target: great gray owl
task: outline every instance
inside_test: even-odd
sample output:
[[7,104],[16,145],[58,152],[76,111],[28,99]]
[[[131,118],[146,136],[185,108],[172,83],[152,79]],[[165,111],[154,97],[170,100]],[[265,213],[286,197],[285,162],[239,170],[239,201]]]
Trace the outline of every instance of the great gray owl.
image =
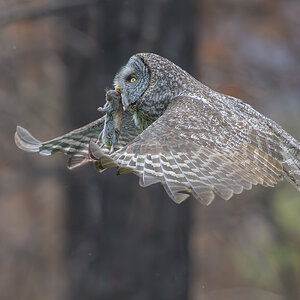
[[179,204],[191,194],[203,203],[208,204],[214,199],[215,194],[226,200],[246,189],[251,189],[252,185],[274,186],[278,180],[285,178],[300,191],[300,143],[273,121],[265,117],[239,99],[216,92],[201,83],[179,67],[167,59],[153,53],[141,53],[132,56],[116,76],[114,82],[115,92],[111,91],[107,92],[107,103],[102,110],[107,115],[92,123],[58,138],[43,143],[34,138],[27,130],[18,126],[15,138],[16,143],[22,150],[38,152],[43,155],[50,155],[56,152],[62,152],[68,155],[68,167],[72,168],[93,160],[96,168],[100,171],[110,167],[116,167],[119,173],[134,172],[140,179],[140,185],[145,186],[160,182],[170,197]]

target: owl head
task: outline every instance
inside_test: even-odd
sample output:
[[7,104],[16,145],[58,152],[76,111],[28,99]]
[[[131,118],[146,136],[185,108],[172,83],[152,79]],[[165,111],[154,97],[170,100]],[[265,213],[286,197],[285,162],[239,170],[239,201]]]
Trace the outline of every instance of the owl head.
[[114,81],[114,86],[116,90],[120,92],[124,110],[143,110],[145,115],[156,118],[158,113],[162,113],[172,98],[180,95],[192,78],[190,75],[178,66],[167,59],[152,53],[140,53],[132,56],[124,67],[116,75]]
[[149,85],[150,81],[151,73],[148,66],[141,58],[135,55],[130,58],[128,62],[116,75],[114,81],[114,86],[116,91],[120,92],[122,100],[122,103],[124,110],[127,110],[134,106],[146,91]]

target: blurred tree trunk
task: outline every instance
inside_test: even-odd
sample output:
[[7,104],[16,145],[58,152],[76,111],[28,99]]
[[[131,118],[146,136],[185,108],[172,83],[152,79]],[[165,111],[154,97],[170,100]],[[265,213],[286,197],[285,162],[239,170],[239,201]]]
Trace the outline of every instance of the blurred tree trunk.
[[[68,253],[70,292],[70,299],[181,299],[188,299],[188,268],[189,208],[188,201],[180,206],[173,203],[159,185],[143,189],[139,187],[137,178],[132,175],[115,176],[115,171],[110,170],[100,175],[90,167],[85,167],[69,174],[67,180],[69,195],[69,202],[67,223]],[[74,128],[98,118],[96,108],[104,103],[104,89],[112,86],[113,76],[132,54],[139,52],[154,52],[169,58],[193,74],[194,69],[194,9],[192,0],[184,1],[177,0],[169,1],[123,1],[106,1],[89,9],[72,11],[64,22],[66,44],[64,56],[67,67],[68,89],[68,104],[70,127]]]

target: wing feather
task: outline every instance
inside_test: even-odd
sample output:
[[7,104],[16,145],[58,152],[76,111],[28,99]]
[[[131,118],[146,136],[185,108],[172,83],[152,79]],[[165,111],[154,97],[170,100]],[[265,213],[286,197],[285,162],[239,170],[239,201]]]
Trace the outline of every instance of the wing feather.
[[[105,117],[103,117],[86,125],[61,136],[45,142],[42,142],[33,137],[27,130],[17,125],[15,136],[15,143],[22,150],[30,152],[38,152],[40,155],[47,156],[60,152],[68,156],[67,161],[67,167],[71,169],[78,167],[92,161],[89,148],[90,142],[96,143],[100,143],[99,136],[103,129],[104,125]],[[126,145],[130,142],[141,132],[134,124],[132,117],[129,113],[124,112],[123,118],[123,122],[121,126],[121,132],[118,143],[115,148],[119,149]],[[96,164],[96,168],[100,171],[103,170],[99,164]],[[103,148],[102,151],[106,153],[109,149]]]
[[[226,200],[230,199],[233,194],[241,193],[244,189],[250,190],[253,185],[259,184],[273,186],[282,178],[283,170],[281,160],[281,149],[271,131],[261,132],[256,128],[242,129],[216,112],[213,108],[196,99],[184,95],[173,100],[163,115],[126,146],[110,155],[109,162],[104,167],[113,165],[126,170],[131,169],[140,179],[140,185],[146,186],[160,181],[169,196],[178,203],[182,202],[191,194],[197,199],[208,205],[214,198],[215,194]],[[100,154],[97,159],[103,160]]]
[[91,160],[89,153],[89,145],[90,141],[97,141],[99,135],[103,128],[104,117],[101,118],[82,127],[72,131],[64,135],[45,142],[40,142],[35,138],[25,129],[19,126],[17,128],[15,135],[15,141],[17,146],[21,149],[25,151],[34,152],[38,152],[42,155],[52,155],[58,152],[64,153],[68,156],[67,163],[67,167],[71,169],[81,165],[85,164]]

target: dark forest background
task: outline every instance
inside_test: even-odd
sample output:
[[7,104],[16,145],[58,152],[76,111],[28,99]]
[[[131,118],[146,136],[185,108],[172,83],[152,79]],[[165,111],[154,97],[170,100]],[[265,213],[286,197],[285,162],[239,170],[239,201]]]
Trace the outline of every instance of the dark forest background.
[[99,118],[96,108],[104,103],[105,88],[111,88],[114,75],[133,53],[140,52],[155,52],[172,60],[207,85],[216,90],[242,99],[279,123],[300,141],[300,2],[296,0],[157,0],[153,1],[135,0],[55,0],[50,1],[0,0],[0,152],[0,299],[42,299],[46,300],[79,299],[113,300],[117,299],[208,300],[262,299],[267,300],[300,299],[300,195],[289,184],[281,183],[274,189],[258,187],[235,196],[228,202],[217,199],[207,208],[191,198],[179,206],[169,199],[160,184],[144,189],[139,187],[137,178],[132,175],[116,176],[113,169],[99,175],[90,165],[71,171],[65,169],[65,157],[61,155],[45,158],[18,150],[13,139],[16,124],[25,127],[41,140],[48,140]]

